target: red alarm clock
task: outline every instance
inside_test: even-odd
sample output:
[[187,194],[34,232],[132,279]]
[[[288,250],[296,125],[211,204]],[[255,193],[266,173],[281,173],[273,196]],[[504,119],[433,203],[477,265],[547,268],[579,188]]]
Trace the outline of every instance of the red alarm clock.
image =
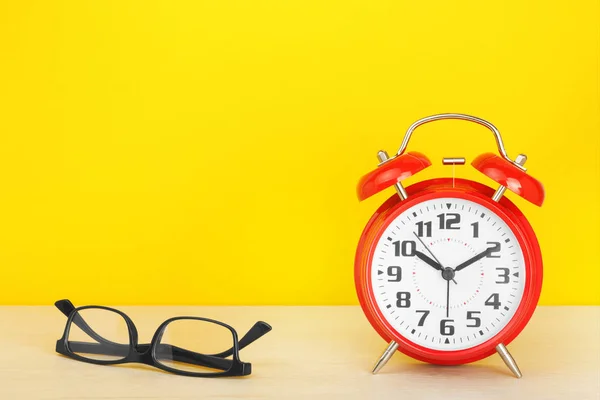
[[[410,126],[396,155],[390,159],[385,151],[378,152],[379,164],[377,169],[360,178],[357,189],[358,197],[361,201],[393,185],[397,192],[381,205],[366,225],[359,242],[355,260],[355,285],[362,308],[373,327],[389,345],[375,365],[373,373],[377,373],[397,350],[415,359],[434,364],[454,365],[474,362],[497,352],[515,375],[520,378],[521,372],[506,347],[524,328],[536,308],[542,285],[542,256],[535,233],[523,213],[504,195],[506,188],[540,207],[544,199],[544,189],[541,183],[526,173],[524,154],[513,160],[508,157],[499,132],[494,125],[482,119],[462,114],[439,114],[420,119]],[[477,123],[490,129],[495,136],[499,154],[485,153],[475,159],[471,165],[501,186],[496,189],[466,179],[442,178],[423,181],[404,188],[401,181],[430,166],[431,162],[424,154],[405,151],[413,131],[424,124],[445,119],[459,119]],[[465,164],[464,158],[443,158],[443,164]]]

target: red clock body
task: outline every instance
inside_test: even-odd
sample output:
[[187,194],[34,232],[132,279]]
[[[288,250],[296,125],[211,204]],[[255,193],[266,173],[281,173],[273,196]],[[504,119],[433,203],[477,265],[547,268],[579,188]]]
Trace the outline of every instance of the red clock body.
[[384,340],[397,342],[399,351],[418,360],[431,363],[450,365],[476,361],[495,353],[497,345],[510,343],[528,323],[536,307],[542,287],[542,256],[535,233],[522,212],[508,198],[503,197],[497,202],[492,199],[494,189],[476,182],[461,179],[441,178],[417,183],[406,188],[408,196],[404,201],[395,193],[378,209],[368,222],[360,238],[355,259],[355,284],[360,304],[370,323]]

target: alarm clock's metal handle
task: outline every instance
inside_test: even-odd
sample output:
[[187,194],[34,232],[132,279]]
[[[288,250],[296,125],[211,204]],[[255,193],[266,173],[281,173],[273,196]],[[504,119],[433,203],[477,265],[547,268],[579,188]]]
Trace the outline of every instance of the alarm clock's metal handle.
[[397,156],[403,155],[408,145],[408,143],[415,129],[420,126],[435,121],[453,119],[463,120],[476,123],[486,127],[493,132],[499,152],[503,158],[520,169],[522,170],[526,170],[526,168],[509,158],[506,152],[499,130],[491,123],[480,118],[464,114],[449,113],[439,114],[429,116],[418,120],[411,125],[406,132],[400,148],[397,153]]

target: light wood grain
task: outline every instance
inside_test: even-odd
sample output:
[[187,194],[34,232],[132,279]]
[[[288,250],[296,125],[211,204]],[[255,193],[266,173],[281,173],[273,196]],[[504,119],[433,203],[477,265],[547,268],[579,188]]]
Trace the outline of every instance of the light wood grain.
[[240,353],[242,360],[253,363],[253,374],[243,378],[209,379],[181,377],[143,366],[100,366],[77,362],[54,353],[55,342],[61,335],[66,319],[60,312],[52,307],[0,307],[0,399],[191,399],[206,398],[231,399],[398,399],[426,398],[438,399],[600,399],[600,307],[540,307],[523,333],[509,347],[525,376],[520,381],[511,375],[497,355],[474,364],[456,367],[433,366],[414,361],[397,353],[379,375],[372,376],[369,369],[386,344],[371,328],[359,308],[349,307],[119,307],[131,316],[139,330],[141,341],[148,341],[156,328],[165,318],[178,315],[194,315],[214,318],[230,323],[242,334],[257,320],[263,320],[273,325],[273,331]]

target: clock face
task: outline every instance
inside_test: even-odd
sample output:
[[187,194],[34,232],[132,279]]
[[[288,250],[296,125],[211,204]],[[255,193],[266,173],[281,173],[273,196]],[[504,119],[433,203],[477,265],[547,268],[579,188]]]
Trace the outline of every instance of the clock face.
[[370,270],[371,291],[381,314],[395,331],[413,343],[433,350],[452,351],[468,349],[488,341],[502,330],[513,317],[522,299],[526,280],[524,256],[516,236],[500,217],[482,205],[465,199],[447,197],[423,201],[409,208],[394,219],[384,231],[375,247]]

